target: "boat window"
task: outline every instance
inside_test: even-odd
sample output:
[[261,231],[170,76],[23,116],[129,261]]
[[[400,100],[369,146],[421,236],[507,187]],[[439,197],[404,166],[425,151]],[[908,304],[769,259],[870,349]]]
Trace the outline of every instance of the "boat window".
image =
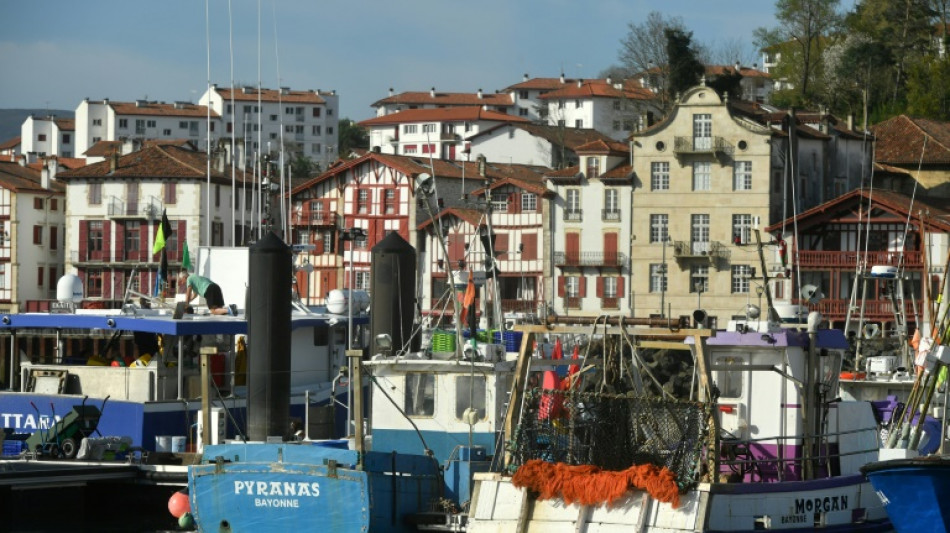
[[407,416],[420,416],[431,417],[434,413],[435,389],[435,375],[430,373],[408,373],[406,376],[405,399],[405,411]]
[[[477,411],[477,416],[476,420],[484,420],[486,413],[485,405],[486,403],[486,385],[484,376],[459,376],[456,380],[456,417],[461,420],[465,420],[464,413],[470,406]],[[474,388],[471,386],[474,382]]]
[[716,377],[715,381],[720,393],[720,398],[741,398],[743,389],[743,377],[744,371],[735,368],[745,363],[742,357],[728,356],[716,358],[716,366],[727,367],[715,373]]

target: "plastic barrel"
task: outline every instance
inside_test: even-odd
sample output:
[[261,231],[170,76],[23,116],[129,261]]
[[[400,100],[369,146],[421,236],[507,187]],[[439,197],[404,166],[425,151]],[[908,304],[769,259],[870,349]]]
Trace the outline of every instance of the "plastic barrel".
[[186,450],[186,436],[173,436],[170,438],[171,444],[171,451],[174,453],[184,453]]
[[155,448],[156,452],[172,452],[172,447],[171,436],[155,436],[156,441]]

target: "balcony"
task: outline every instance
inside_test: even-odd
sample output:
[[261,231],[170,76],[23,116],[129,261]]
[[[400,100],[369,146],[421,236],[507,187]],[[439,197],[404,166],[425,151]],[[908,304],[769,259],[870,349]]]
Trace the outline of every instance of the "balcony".
[[295,117],[295,121],[298,122],[304,122],[305,120],[305,116],[301,114],[297,114]]
[[503,299],[501,302],[502,313],[533,313],[537,311],[538,307],[538,303],[532,300],[512,299]]
[[[792,303],[796,305],[802,305],[813,311],[818,311],[825,318],[832,322],[844,321],[846,317],[850,300],[842,299],[822,299],[816,305],[804,300],[793,299]],[[888,300],[866,300],[864,307],[864,321],[869,322],[894,322],[894,315],[892,303]],[[914,323],[914,316],[922,316],[922,307],[921,302],[916,302],[904,301],[905,315],[909,323]],[[852,318],[857,318],[860,312],[860,301],[852,313]]]
[[144,219],[153,220],[161,215],[161,208],[159,200],[154,197],[150,197],[143,202],[137,199],[131,200],[124,200],[121,198],[113,196],[107,203],[107,215],[111,218],[138,219]]
[[674,154],[678,155],[696,155],[709,154],[718,156],[723,155],[731,155],[733,152],[733,148],[723,137],[707,137],[677,136],[674,140]]
[[293,225],[308,226],[320,226],[331,227],[336,225],[337,213],[332,211],[317,211],[305,210],[298,213],[293,214],[291,222]]
[[609,222],[618,222],[621,218],[621,214],[619,210],[615,209],[602,209],[602,221]]
[[[894,252],[878,251],[865,254],[854,251],[797,251],[799,266],[805,268],[834,269],[855,269],[859,258],[868,265],[888,265],[899,266],[901,252]],[[903,256],[903,266],[913,268],[923,268],[923,257],[920,251],[904,251]]]
[[583,220],[583,209],[565,209],[563,213],[563,220],[570,222],[579,222]]
[[726,246],[719,242],[715,241],[674,241],[673,246],[673,255],[676,260],[690,260],[707,261],[715,267],[720,260],[728,260],[731,254]]
[[458,134],[446,132],[440,133],[440,141],[445,142],[459,142],[460,138]]
[[565,297],[563,300],[565,309],[582,309],[582,297]]
[[565,267],[620,267],[625,263],[626,259],[625,254],[617,252],[554,252],[554,262],[556,266]]
[[619,305],[620,299],[617,297],[602,297],[601,300],[601,309],[619,309]]

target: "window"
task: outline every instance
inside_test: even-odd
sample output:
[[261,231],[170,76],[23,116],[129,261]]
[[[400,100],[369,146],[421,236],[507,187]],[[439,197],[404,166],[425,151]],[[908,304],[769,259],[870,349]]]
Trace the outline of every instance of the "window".
[[618,120],[613,120],[612,125],[612,129],[615,131],[619,131],[621,126],[621,122]]
[[219,185],[215,185],[215,208],[220,207],[221,203],[221,186]]
[[476,420],[480,421],[485,419],[486,413],[486,393],[485,376],[458,376],[456,379],[456,418],[463,421],[465,413],[470,407],[476,411]]
[[227,104],[226,107],[226,112],[227,114],[231,114],[232,112],[232,106],[231,104]]
[[384,210],[386,214],[390,214],[395,213],[395,189],[386,189],[384,193],[384,203],[385,207]]
[[37,140],[41,142],[45,142],[47,137],[46,134],[38,134],[37,139]]
[[732,293],[748,293],[750,288],[751,268],[749,265],[732,265]]
[[582,213],[580,201],[580,189],[567,189],[566,194],[566,199],[565,210],[566,220],[580,220]]
[[568,298],[580,298],[580,276],[565,276],[565,296]]
[[427,123],[429,124],[423,124],[422,131],[424,133],[433,133],[437,131],[436,124],[432,123]]
[[420,416],[431,417],[434,413],[435,391],[435,375],[430,373],[419,373],[414,372],[406,374],[406,378],[404,405],[404,410],[407,416]]
[[699,151],[709,151],[712,147],[712,123],[711,114],[695,114],[693,117],[693,126],[694,150]]
[[52,197],[49,201],[49,207],[51,211],[57,211],[58,209],[58,199]]
[[127,129],[128,127],[128,119],[124,118],[118,120],[118,127],[121,129]]
[[563,109],[564,107],[564,102],[563,100],[559,100],[557,103],[557,108],[559,109]]
[[403,153],[406,154],[416,154],[417,152],[417,145],[404,145],[403,149]]
[[650,293],[656,293],[665,292],[667,288],[666,265],[659,263],[655,264],[650,264]]
[[463,128],[465,132],[467,132],[471,131],[472,127],[471,123],[469,122],[464,122],[464,124]]
[[89,184],[89,203],[92,205],[98,205],[102,204],[102,181],[90,181]]
[[58,226],[49,226],[49,246],[52,251],[58,249]]
[[141,232],[141,223],[138,221],[128,221],[125,226],[125,247],[126,253],[136,256],[141,249],[141,244],[140,240]]
[[223,229],[224,225],[223,222],[212,222],[212,246],[223,246]]
[[510,139],[514,139],[515,137],[515,128],[511,127],[509,127],[508,132],[508,138]]
[[102,120],[100,119],[94,119],[92,122],[93,126],[101,126],[102,124]]
[[[370,291],[370,273],[365,271],[354,273],[355,290],[359,290]],[[365,241],[363,246],[365,249]]]
[[507,194],[503,192],[493,192],[491,195],[492,210],[496,212],[507,212]]
[[528,113],[528,109],[523,108],[519,108],[519,116],[528,116],[529,112]]
[[614,100],[612,103],[613,110],[618,111],[621,109],[621,104],[620,100]]
[[575,128],[580,129],[584,128],[583,127],[583,120],[581,119],[576,119],[575,122]]
[[752,165],[751,161],[736,161],[734,168],[734,190],[751,190],[752,170]]
[[177,188],[175,183],[168,182],[163,184],[163,200],[165,204],[177,204]]
[[604,198],[604,209],[607,214],[619,213],[619,190],[612,188],[605,189]]
[[139,135],[145,134],[145,120],[143,119],[136,119],[135,122],[135,130],[136,134],[141,134]]
[[39,197],[34,197],[34,209],[39,210],[43,210],[44,208],[44,203],[43,198]]
[[693,191],[706,191],[710,190],[711,162],[693,162]]
[[314,107],[312,111],[312,116],[316,118],[322,117],[321,116],[321,108],[319,107]]
[[293,107],[285,107],[285,114],[292,115],[295,113],[295,108]]
[[600,161],[600,157],[587,157],[587,177],[588,179],[596,177],[600,175],[599,165]]
[[668,230],[668,214],[650,214],[650,243],[665,242],[669,241]]
[[319,125],[315,125],[313,126],[312,127],[312,135],[317,136],[322,135],[322,127]]
[[98,269],[89,269],[86,274],[86,295],[89,297],[102,297],[103,295],[102,270]]
[[333,253],[333,233],[329,231],[323,234],[323,247],[324,253]]
[[612,276],[603,278],[603,298],[618,298],[618,278]]
[[703,293],[709,290],[709,265],[695,265],[691,267],[690,274],[691,283],[688,291],[694,293],[698,292]]
[[752,216],[748,214],[735,214],[732,218],[732,228],[733,244],[747,244],[751,242],[752,220]]
[[251,105],[244,105],[243,107],[243,111],[246,115],[247,114],[251,113],[252,107]]
[[695,214],[691,216],[691,253],[694,255],[700,255],[709,251],[710,216],[707,214]]
[[566,126],[566,121],[562,119],[557,121],[557,126],[562,128]]
[[322,149],[322,145],[319,143],[313,143],[311,149],[312,153],[317,154],[321,153]]
[[[715,382],[720,394],[720,398],[728,398],[735,399],[743,397],[743,370],[736,369],[734,370],[721,370],[715,372]],[[745,363],[743,358],[735,356],[723,356],[716,358],[715,363],[718,366],[736,367]]]
[[537,195],[533,193],[526,193],[521,194],[521,208],[522,212],[532,212],[537,210]]
[[519,91],[519,98],[521,99],[525,99],[529,98],[529,92],[526,90],[523,90]]
[[360,213],[368,213],[369,209],[369,190],[365,189],[361,189],[358,191],[357,204],[357,211]]
[[[300,135],[302,135],[304,131],[304,126],[302,125],[296,125],[294,128],[294,133]],[[329,127],[328,129],[328,134],[329,132]]]
[[147,127],[150,128],[155,128],[156,126],[156,121],[154,120],[147,120],[146,123]]
[[101,141],[101,137],[97,136],[94,136],[93,139],[93,144],[97,143]]
[[89,221],[88,228],[88,236],[87,243],[89,252],[100,252],[103,250],[104,234],[104,228],[103,221],[99,220],[92,221]]
[[37,269],[37,286],[42,288],[45,280],[45,270],[43,266],[38,266]]
[[62,137],[62,143],[65,144],[70,144],[71,142],[71,135],[69,134],[63,134]]
[[279,115],[273,114],[269,116],[270,120],[270,121],[275,122],[279,120]]
[[408,125],[403,125],[403,133],[406,134],[414,134],[418,132],[418,125],[414,124],[406,124]]
[[669,162],[651,162],[651,190],[669,190],[669,177],[670,167]]
[[[172,134],[172,130],[170,129],[163,129],[163,136],[171,136]],[[230,124],[229,125],[230,127]]]
[[334,114],[334,110],[332,109],[327,109],[327,116],[333,116]]
[[33,244],[38,245],[42,245],[43,240],[42,235],[43,237],[43,226],[39,225],[33,225]]

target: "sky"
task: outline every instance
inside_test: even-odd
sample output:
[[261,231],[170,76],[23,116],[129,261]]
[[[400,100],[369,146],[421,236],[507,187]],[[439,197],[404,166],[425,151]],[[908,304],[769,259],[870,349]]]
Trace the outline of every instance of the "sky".
[[197,102],[210,81],[224,87],[233,84],[311,90],[337,90],[340,102],[340,117],[361,120],[373,117],[372,103],[387,96],[390,87],[398,92],[436,90],[448,92],[493,92],[522,81],[522,76],[592,78],[618,61],[618,51],[631,23],[640,24],[652,10],[680,17],[699,43],[713,44],[739,40],[747,50],[742,63],[761,62],[751,42],[754,28],[776,26],[773,0],[393,0],[230,0],[4,0],[0,4],[0,108],[75,109],[84,98],[129,101],[140,99]]

